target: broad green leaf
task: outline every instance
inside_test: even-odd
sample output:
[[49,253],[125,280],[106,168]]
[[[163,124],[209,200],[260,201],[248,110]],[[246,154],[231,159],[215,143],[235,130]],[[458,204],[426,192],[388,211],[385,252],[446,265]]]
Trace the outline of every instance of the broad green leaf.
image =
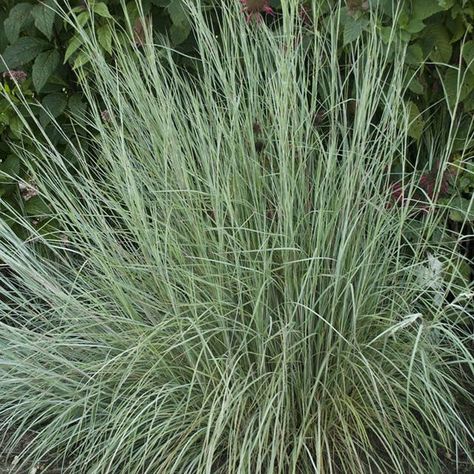
[[187,23],[180,24],[173,24],[170,28],[170,36],[171,40],[174,45],[178,45],[184,42],[188,37],[191,31],[191,26]]
[[90,15],[88,11],[85,11],[81,13],[76,17],[76,20],[78,23],[80,27],[84,27],[90,19]]
[[384,26],[380,28],[380,33],[383,43],[388,44],[392,41],[395,36],[394,31],[392,27],[388,27]]
[[474,74],[467,72],[466,73],[460,72],[456,69],[450,68],[445,73],[443,77],[443,85],[446,99],[451,109],[459,102],[462,102],[474,89]]
[[30,217],[43,218],[50,214],[50,210],[44,200],[39,196],[34,196],[25,202],[25,210],[26,214]]
[[80,94],[74,94],[69,98],[68,105],[68,110],[71,116],[72,116],[77,120],[81,121],[85,119],[85,115],[87,108],[87,104],[83,102],[83,96]]
[[426,55],[427,54],[432,61],[444,63],[448,63],[452,55],[452,46],[450,42],[450,36],[448,30],[440,24],[430,24],[423,31],[423,36],[420,41]]
[[462,151],[463,153],[470,148],[474,146],[474,130],[473,125],[469,116],[465,116],[461,122],[457,130],[455,139],[453,145],[453,151]]
[[0,51],[4,51],[8,44],[8,39],[6,35],[4,26],[4,22],[6,18],[6,14],[2,12],[0,12]]
[[78,49],[82,44],[82,39],[79,35],[75,35],[70,41],[65,53],[64,62],[65,64],[69,59]]
[[444,10],[444,7],[439,4],[436,0],[416,0],[412,2],[412,14],[413,18],[419,20],[423,20],[435,14],[436,13]]
[[424,127],[424,121],[420,113],[418,106],[412,101],[408,101],[406,104],[408,112],[409,126],[408,135],[414,139],[419,140],[423,131]]
[[102,2],[99,2],[93,6],[93,11],[98,15],[102,17],[111,19],[113,18],[109,11],[109,10],[106,4]]
[[441,7],[445,10],[452,8],[453,5],[455,0],[437,0],[440,7]]
[[180,24],[187,23],[188,21],[184,5],[183,0],[171,0],[167,6],[167,10],[174,25],[175,24]]
[[101,45],[103,49],[109,53],[112,53],[112,33],[111,29],[108,25],[104,25],[100,27],[99,27],[97,31],[98,39],[100,45]]
[[[7,69],[12,69],[25,64],[34,59],[39,54],[50,47],[50,43],[42,39],[31,37],[21,37],[16,42],[16,43],[8,47],[3,54],[3,60],[7,65]],[[5,71],[6,69],[0,62],[0,71]]]
[[397,5],[394,4],[393,0],[368,0],[370,6],[372,10],[376,10],[381,12],[391,18],[393,17],[395,12],[397,9]]
[[407,24],[404,29],[404,30],[408,32],[408,33],[415,34],[421,31],[426,27],[425,23],[421,20],[414,18],[407,23]]
[[80,13],[85,11],[87,7],[83,4],[75,7],[71,9],[71,12],[75,14]]
[[167,10],[169,14],[172,21],[172,25],[169,30],[170,38],[174,45],[180,44],[186,40],[190,34],[191,28],[186,12],[185,7],[183,0],[171,0],[167,6]]
[[425,92],[425,88],[420,82],[417,77],[413,77],[410,81],[408,87],[410,91],[418,95],[423,95]]
[[446,21],[446,26],[450,33],[450,40],[451,44],[455,43],[463,37],[466,32],[466,26],[461,15],[459,15],[454,18],[448,17]]
[[365,18],[356,19],[350,16],[348,16],[345,22],[344,27],[343,36],[343,40],[344,46],[358,39],[369,24],[369,20]]
[[463,110],[466,112],[470,112],[474,111],[474,90],[472,90],[470,94],[464,99],[463,104]]
[[401,30],[397,33],[399,33],[399,37],[402,42],[409,43],[412,38],[412,34],[406,31]]
[[463,58],[466,63],[466,64],[470,71],[474,72],[474,41],[472,40],[467,42],[463,45],[463,46],[462,52]]
[[56,118],[63,113],[67,105],[67,98],[66,94],[62,93],[53,93],[45,96],[42,101],[42,105],[44,109],[40,113],[40,124],[44,127],[50,122],[52,118]]
[[19,34],[24,26],[26,25],[31,18],[30,15],[33,5],[26,3],[19,3],[11,9],[8,17],[4,23],[5,33],[11,45],[18,40]]
[[89,62],[89,57],[86,53],[82,52],[80,52],[78,56],[76,58],[73,65],[73,70],[77,69],[83,66]]
[[47,40],[51,40],[53,35],[53,30],[56,12],[52,7],[54,7],[54,0],[48,0],[43,4],[37,5],[33,8],[32,12],[35,22],[35,27],[49,39]]
[[458,197],[453,199],[450,203],[450,207],[454,208],[449,212],[449,218],[456,222],[474,221],[474,201],[460,197]]
[[23,121],[20,116],[16,115],[14,115],[9,121],[9,126],[11,131],[15,137],[20,138],[21,138],[24,127],[24,125]]
[[463,77],[463,87],[465,87],[466,91],[464,95],[463,96],[463,100],[465,100],[468,95],[474,92],[474,73],[469,70],[468,70]]
[[449,69],[445,72],[442,83],[444,90],[445,97],[450,107],[453,108],[459,100],[458,99],[458,94],[460,94],[458,83],[460,80],[459,75],[459,71],[454,69]]
[[131,23],[133,23],[136,19],[140,17],[140,13],[139,13],[137,4],[135,1],[131,1],[126,4],[126,11],[130,19]]
[[471,175],[462,175],[457,181],[457,185],[458,187],[461,192],[467,192],[472,188],[474,187],[474,177]]
[[7,158],[2,161],[0,165],[0,181],[4,182],[5,177],[14,178],[19,175],[20,171],[20,159],[17,155],[9,154]]
[[60,56],[59,52],[55,49],[49,50],[38,55],[33,65],[32,76],[34,86],[37,92],[40,92],[50,77],[56,70],[60,62]]
[[422,64],[425,58],[424,55],[423,51],[420,45],[416,43],[414,43],[407,47],[406,57],[405,59],[405,63],[409,65],[413,65],[417,66]]

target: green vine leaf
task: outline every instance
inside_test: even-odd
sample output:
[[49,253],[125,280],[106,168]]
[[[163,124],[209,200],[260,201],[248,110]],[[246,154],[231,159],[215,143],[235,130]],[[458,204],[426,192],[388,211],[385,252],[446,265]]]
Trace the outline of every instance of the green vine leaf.
[[444,7],[440,5],[440,3],[435,0],[417,0],[412,3],[412,12],[413,18],[419,20],[423,20],[439,12],[444,10]]
[[48,0],[43,4],[35,6],[32,10],[32,15],[35,21],[34,23],[36,28],[50,40],[52,39],[53,33],[54,24],[56,13],[54,9],[54,0]]
[[432,61],[443,63],[449,63],[451,58],[453,49],[450,40],[449,30],[441,24],[432,24],[427,26],[423,32],[423,36],[421,40],[421,44],[425,52]]
[[0,72],[8,69],[12,69],[25,64],[33,60],[38,55],[50,47],[50,43],[42,39],[31,37],[21,37],[11,46],[7,47],[2,57],[4,62],[6,63],[6,68],[1,62],[0,67]]
[[408,135],[416,140],[420,140],[424,127],[424,121],[419,109],[417,105],[413,101],[409,101],[406,103],[408,114],[409,126]]
[[57,68],[60,62],[60,55],[58,51],[54,49],[42,53],[38,55],[34,62],[33,67],[32,74],[33,84],[37,92],[41,91],[51,76]]
[[114,19],[113,18],[109,11],[108,7],[105,3],[101,2],[94,5],[93,10],[96,14],[102,17],[110,19]]
[[46,95],[42,101],[43,110],[41,110],[40,115],[40,122],[43,127],[50,123],[52,119],[56,118],[63,113],[67,105],[68,100],[66,94],[58,92]]
[[31,20],[30,14],[34,6],[28,3],[19,3],[11,9],[8,17],[4,23],[5,34],[10,44],[14,44],[18,39],[21,31],[23,27],[27,25]]
[[103,49],[110,54],[112,53],[112,32],[109,26],[110,25],[104,25],[100,27],[99,27],[97,31],[98,40]]
[[459,197],[453,199],[450,203],[450,207],[454,208],[449,212],[449,217],[452,221],[457,222],[474,221],[474,204],[471,200]]
[[343,35],[343,42],[344,46],[348,44],[357,40],[362,34],[369,24],[369,20],[366,18],[362,18],[356,19],[350,16],[348,16],[345,21]]

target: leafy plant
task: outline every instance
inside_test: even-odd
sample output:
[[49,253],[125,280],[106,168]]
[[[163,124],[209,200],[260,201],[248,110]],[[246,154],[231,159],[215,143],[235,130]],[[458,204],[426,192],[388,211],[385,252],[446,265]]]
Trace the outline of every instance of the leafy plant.
[[[472,318],[472,284],[461,275],[460,237],[446,226],[446,215],[456,207],[421,209],[420,182],[407,157],[410,145],[410,112],[403,103],[405,48],[397,42],[385,44],[374,27],[341,52],[336,47],[341,26],[338,12],[324,16],[324,35],[314,22],[311,43],[303,42],[300,12],[289,5],[268,29],[263,20],[247,22],[238,5],[221,4],[220,34],[216,37],[207,11],[197,6],[189,12],[201,64],[191,75],[172,56],[167,44],[136,44],[131,31],[127,46],[113,31],[114,63],[97,48],[98,37],[77,26],[89,70],[94,72],[94,80],[81,82],[91,113],[76,133],[88,135],[90,149],[75,147],[75,170],[56,146],[36,140],[34,151],[24,147],[21,153],[61,230],[44,235],[19,215],[17,220],[28,237],[26,244],[1,222],[0,257],[10,272],[0,276],[5,295],[0,306],[0,427],[11,435],[5,448],[13,448],[26,433],[32,438],[19,459],[24,463],[46,457],[49,464],[59,463],[63,472],[86,473],[294,473],[441,472],[439,447],[473,462],[468,451],[473,422],[463,416],[461,402],[472,406],[473,354],[469,352]],[[430,147],[430,159],[439,163],[430,176],[441,187],[455,135],[455,126]],[[394,203],[390,170],[399,162],[403,202]],[[25,134],[38,138],[38,129],[25,124]],[[393,63],[391,75],[385,75],[389,57]],[[39,126],[44,140],[49,133]]]

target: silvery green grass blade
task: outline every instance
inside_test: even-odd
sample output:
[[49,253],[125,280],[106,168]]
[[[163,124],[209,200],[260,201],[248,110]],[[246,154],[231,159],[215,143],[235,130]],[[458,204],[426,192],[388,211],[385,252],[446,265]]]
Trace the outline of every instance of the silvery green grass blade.
[[[388,49],[378,37],[375,14],[367,34],[348,48],[345,64],[339,64],[340,9],[325,17],[314,7],[315,23],[303,26],[296,3],[285,1],[272,29],[263,21],[246,21],[238,1],[219,4],[219,30],[212,27],[209,10],[197,1],[186,6],[199,53],[194,59],[171,49],[166,41],[145,29],[144,46],[136,45],[126,30],[115,32],[113,61],[105,61],[93,32],[87,32],[62,10],[82,38],[89,64],[78,72],[91,112],[75,122],[85,148],[69,137],[76,161],[72,164],[42,135],[35,150],[20,150],[57,225],[46,234],[19,215],[14,218],[30,238],[19,240],[6,224],[0,223],[3,296],[0,303],[0,423],[6,455],[22,447],[17,466],[48,464],[66,473],[261,474],[442,473],[440,450],[461,463],[471,462],[472,422],[464,411],[472,408],[472,286],[462,275],[462,266],[469,263],[461,251],[462,238],[445,225],[450,203],[439,210],[433,201],[419,205],[418,183],[408,164],[410,114],[402,101],[404,48],[394,42]],[[427,146],[430,161],[447,168],[456,130],[453,123],[446,135]],[[394,200],[390,170],[400,163],[404,202]],[[27,133],[38,136],[42,127],[25,124]],[[183,59],[196,67],[183,69]]]

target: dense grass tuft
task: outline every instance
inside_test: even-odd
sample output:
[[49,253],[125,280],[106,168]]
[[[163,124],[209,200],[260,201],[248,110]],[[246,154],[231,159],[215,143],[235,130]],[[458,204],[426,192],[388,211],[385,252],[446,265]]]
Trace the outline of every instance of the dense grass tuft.
[[[84,88],[94,110],[81,134],[90,133],[88,149],[75,148],[75,168],[51,146],[41,147],[33,158],[42,162],[35,178],[59,228],[42,234],[18,216],[18,222],[31,237],[24,243],[0,223],[3,297],[0,306],[0,427],[11,434],[3,446],[12,449],[26,432],[35,438],[20,458],[26,462],[46,458],[63,465],[63,473],[176,473],[219,474],[440,473],[439,448],[459,456],[473,437],[460,406],[473,401],[463,381],[473,375],[474,359],[469,350],[473,290],[457,276],[463,260],[455,235],[446,230],[442,211],[394,201],[389,170],[400,163],[406,195],[418,196],[417,183],[405,170],[408,145],[409,114],[402,103],[404,49],[394,43],[388,52],[374,32],[353,46],[345,67],[337,66],[337,14],[324,27],[316,22],[311,41],[302,41],[298,9],[287,8],[273,33],[263,22],[247,22],[237,6],[222,8],[222,30],[217,37],[198,6],[191,11],[201,58],[194,77],[184,72],[167,47],[149,44],[140,50],[118,49],[112,66],[96,53],[95,40],[84,36],[92,63]],[[430,161],[445,167],[452,137],[432,143]],[[387,54],[395,55],[395,67],[388,67]],[[444,232],[444,239],[432,239],[435,232]]]

